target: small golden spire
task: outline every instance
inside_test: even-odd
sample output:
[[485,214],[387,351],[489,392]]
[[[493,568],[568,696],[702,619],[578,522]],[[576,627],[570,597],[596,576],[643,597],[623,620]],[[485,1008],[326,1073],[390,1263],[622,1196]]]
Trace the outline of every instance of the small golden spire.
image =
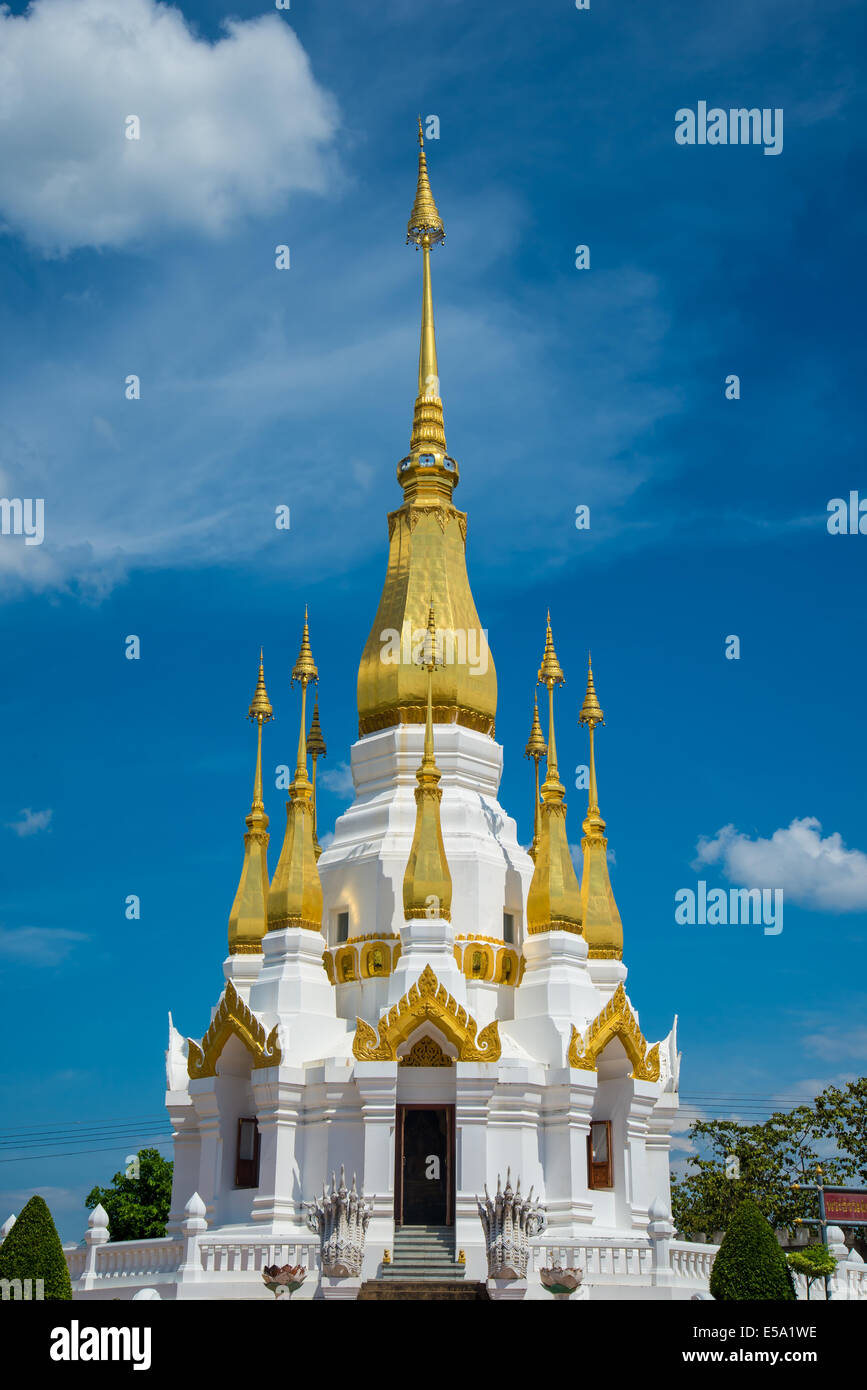
[[539,762],[547,753],[547,745],[544,739],[539,719],[537,694],[534,690],[534,711],[531,732],[525,751],[525,756],[533,759],[535,767],[534,836],[529,852],[531,857],[535,861],[540,835],[540,803]]
[[417,807],[414,835],[403,883],[404,914],[407,919],[429,917],[450,918],[452,882],[442,836],[440,813],[442,791],[439,785],[441,775],[435,761],[433,736],[432,697],[433,672],[437,667],[436,628],[433,603],[431,598],[427,627],[428,631],[420,664],[428,672],[427,711],[423,757],[416,775],[417,785],[415,796]]
[[591,663],[588,655],[588,677],[585,698],[577,721],[588,728],[590,747],[590,770],[587,814],[582,826],[584,833],[581,843],[583,855],[583,870],[581,886],[581,900],[582,920],[590,958],[622,958],[623,939],[622,922],[613,893],[608,866],[606,824],[599,810],[595,759],[594,736],[596,725],[604,725],[604,716],[596,694]]
[[312,768],[313,835],[315,852],[317,861],[323,852],[318,842],[317,831],[316,772],[317,768],[317,758],[326,756],[326,746],[319,721],[318,704],[318,693],[314,699],[314,711],[311,726],[308,733],[306,745],[311,757]]
[[537,682],[547,686],[549,697],[549,725],[547,771],[541,792],[540,831],[533,876],[528,893],[527,914],[528,931],[532,934],[553,930],[565,930],[581,934],[580,892],[569,849],[566,827],[565,789],[559,780],[556,758],[553,699],[554,685],[566,683],[554,648],[549,613],[547,619],[546,644]]
[[259,954],[262,949],[262,941],[267,925],[267,901],[269,888],[267,864],[268,827],[269,819],[265,813],[262,794],[262,725],[272,719],[273,713],[264,682],[263,655],[261,649],[257,684],[247,717],[257,723],[257,753],[252,808],[245,821],[247,828],[244,838],[244,859],[239,884],[229,918],[229,954]]
[[318,680],[318,673],[310,647],[306,606],[301,647],[292,675],[292,683],[300,682],[302,691],[298,753],[295,778],[289,788],[290,799],[287,803],[287,826],[280,856],[271,885],[268,901],[268,931],[291,927],[300,927],[316,931],[321,931],[323,897],[316,861],[313,833],[313,789],[307,773],[306,720],[306,692],[308,683]]

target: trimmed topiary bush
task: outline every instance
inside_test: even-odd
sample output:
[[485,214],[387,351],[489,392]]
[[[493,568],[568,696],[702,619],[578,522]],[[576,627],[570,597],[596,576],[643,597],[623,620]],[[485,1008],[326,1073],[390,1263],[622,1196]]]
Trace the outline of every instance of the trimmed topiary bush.
[[44,1280],[44,1299],[68,1300],[72,1298],[70,1275],[59,1237],[48,1206],[42,1197],[35,1195],[26,1204],[9,1233],[0,1245],[0,1279],[15,1280]]
[[710,1281],[710,1291],[715,1300],[753,1300],[792,1301],[796,1297],[790,1272],[783,1252],[770,1225],[755,1202],[748,1198],[735,1211],[714,1261]]

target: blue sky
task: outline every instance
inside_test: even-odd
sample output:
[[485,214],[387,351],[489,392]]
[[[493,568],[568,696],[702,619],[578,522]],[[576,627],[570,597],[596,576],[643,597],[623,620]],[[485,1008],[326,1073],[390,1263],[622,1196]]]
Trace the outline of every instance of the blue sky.
[[[632,995],[648,1037],[663,1036],[678,1013],[684,1097],[794,1098],[865,1071],[864,571],[867,537],[828,535],[827,501],[867,487],[858,405],[863,394],[864,99],[855,84],[866,19],[855,3],[767,0],[717,6],[570,4],[340,4],[156,6],[149,0],[39,0],[0,11],[0,315],[0,496],[45,499],[45,543],[0,536],[3,768],[0,796],[0,945],[8,1060],[0,1088],[5,1130],[161,1116],[168,1009],[183,1032],[201,1035],[217,995],[251,789],[253,739],[245,718],[261,642],[276,720],[264,733],[271,766],[291,759],[298,709],[287,683],[307,602],[328,753],[319,823],[331,825],[347,801],[341,775],[355,732],[355,674],[385,574],[386,513],[400,502],[394,467],[408,446],[417,359],[420,265],[403,238],[415,187],[415,114],[439,116],[441,137],[428,143],[431,180],[448,235],[432,266],[447,439],[460,464],[471,584],[498,668],[503,803],[530,838],[532,769],[523,756],[548,606],[568,684],[559,697],[558,752],[566,770],[587,759],[577,718],[588,646],[607,719],[596,746]],[[62,1131],[54,1155],[0,1164],[0,1204],[17,1211],[38,1183],[68,1239],[84,1231],[83,1194],[118,1169],[130,1145],[72,1157]],[[677,925],[673,895],[702,877],[711,885],[782,886],[785,930]],[[784,151],[675,144],[675,111],[698,104],[784,109]],[[568,827],[577,843],[585,796],[571,789]],[[274,530],[277,505],[291,506],[291,531]],[[128,114],[141,118],[141,141],[123,139]],[[274,246],[286,243],[292,269],[275,271]],[[129,633],[141,636],[141,661],[123,657]],[[141,400],[123,398],[128,374],[141,376]],[[141,920],[123,915],[129,893],[141,895]],[[590,245],[590,270],[575,270],[576,245]],[[741,399],[725,400],[727,374],[740,375]],[[575,530],[576,505],[591,507],[590,530]],[[728,635],[741,637],[740,661],[724,658]],[[282,797],[272,789],[266,807],[278,826]]]

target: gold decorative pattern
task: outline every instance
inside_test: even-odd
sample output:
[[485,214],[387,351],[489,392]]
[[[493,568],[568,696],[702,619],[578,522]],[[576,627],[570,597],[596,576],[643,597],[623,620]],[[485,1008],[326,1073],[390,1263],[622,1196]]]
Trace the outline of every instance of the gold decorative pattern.
[[423,1020],[429,1019],[457,1049],[459,1060],[491,1062],[500,1059],[501,1047],[497,1021],[490,1022],[476,1037],[477,1023],[439,983],[431,967],[426,965],[421,975],[399,1002],[380,1019],[377,1031],[359,1017],[352,1051],[357,1059],[367,1061],[396,1061],[397,1046],[411,1035]]
[[189,1038],[188,1074],[191,1079],[215,1076],[218,1059],[229,1037],[234,1033],[252,1056],[254,1069],[276,1066],[282,1062],[282,1054],[278,1041],[278,1029],[276,1024],[267,1036],[264,1026],[241,997],[230,979],[226,985],[225,991],[212,1021],[200,1044]]
[[399,1065],[405,1067],[449,1067],[453,1065],[453,1060],[431,1036],[425,1035],[415,1042],[407,1054],[399,1059]]
[[621,982],[612,996],[582,1036],[573,1025],[568,1053],[568,1063],[572,1067],[584,1070],[597,1070],[599,1056],[615,1036],[619,1038],[633,1066],[632,1077],[638,1080],[659,1081],[660,1071],[659,1044],[648,1047]]

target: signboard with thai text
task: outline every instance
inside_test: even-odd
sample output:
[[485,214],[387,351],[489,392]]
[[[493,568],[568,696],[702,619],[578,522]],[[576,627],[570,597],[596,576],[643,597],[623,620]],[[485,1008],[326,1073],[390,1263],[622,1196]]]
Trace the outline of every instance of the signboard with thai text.
[[825,1188],[823,1194],[826,1220],[830,1222],[863,1222],[867,1225],[867,1190]]

